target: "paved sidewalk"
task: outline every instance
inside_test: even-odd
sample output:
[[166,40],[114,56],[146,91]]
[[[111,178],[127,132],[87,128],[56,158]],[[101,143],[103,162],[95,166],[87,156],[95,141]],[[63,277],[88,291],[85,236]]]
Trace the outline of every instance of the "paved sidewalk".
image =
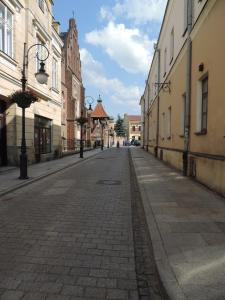
[[75,154],[58,159],[40,163],[31,165],[28,166],[28,173],[29,179],[25,180],[18,179],[20,172],[19,168],[15,167],[6,167],[0,168],[0,196],[4,195],[21,187],[31,183],[45,177],[55,173],[63,169],[73,165],[92,156],[97,154],[97,153],[101,152],[101,149],[95,149],[84,152],[84,157],[82,160],[79,156],[79,154]]
[[214,300],[219,299],[225,299],[225,199],[212,192],[203,186],[183,176],[178,172],[156,159],[150,154],[139,148],[131,148],[131,153],[140,190],[153,245],[155,258],[160,276],[170,298],[179,300],[186,299],[196,299],[201,300],[210,299]]

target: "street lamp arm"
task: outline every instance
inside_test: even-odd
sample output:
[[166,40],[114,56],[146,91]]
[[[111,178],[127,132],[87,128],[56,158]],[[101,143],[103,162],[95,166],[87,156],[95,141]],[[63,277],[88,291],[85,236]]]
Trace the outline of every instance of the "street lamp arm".
[[[27,45],[28,44],[24,43],[23,62],[23,68],[21,72],[22,74],[21,82],[22,84],[22,93],[25,99],[26,85],[27,81],[26,72],[28,68],[28,57],[30,50],[34,47],[39,46],[39,45],[43,47],[47,50],[47,54],[46,58],[42,59],[38,56],[38,51],[36,56],[38,60],[39,62],[40,60],[40,69],[36,74],[35,72],[35,76],[37,80],[40,84],[44,84],[47,83],[48,76],[49,76],[45,71],[44,67],[44,63],[48,58],[50,54],[48,49],[47,49],[45,45],[38,43],[31,45],[27,50]],[[25,127],[25,109],[30,106],[31,103],[33,102],[31,97],[29,97],[28,101],[21,104],[20,107],[22,107],[22,134],[21,145],[20,166],[20,179],[26,179],[28,178],[27,173],[27,152],[26,148]]]
[[86,96],[85,99],[90,98],[91,100],[92,101],[88,100],[87,99],[87,103],[90,105],[94,103],[93,102],[96,100],[91,96]]
[[[47,52],[46,58],[43,59],[39,58],[39,54],[38,51],[36,55],[38,60],[44,62],[42,61],[46,61],[48,58],[50,54],[49,50],[48,49],[45,45],[38,43],[32,45],[27,49],[26,58],[27,62],[26,60],[26,66],[28,66],[28,59],[29,53],[32,48],[37,46],[41,46],[45,48]],[[24,47],[26,44],[25,42]]]

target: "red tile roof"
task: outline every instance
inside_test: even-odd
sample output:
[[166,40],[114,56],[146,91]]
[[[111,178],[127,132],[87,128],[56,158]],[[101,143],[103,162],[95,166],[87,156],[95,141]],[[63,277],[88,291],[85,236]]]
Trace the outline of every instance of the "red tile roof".
[[127,115],[128,120],[131,121],[141,122],[141,116],[139,115]]
[[109,118],[109,117],[105,111],[103,107],[101,102],[98,102],[94,110],[91,114],[91,117],[94,118]]

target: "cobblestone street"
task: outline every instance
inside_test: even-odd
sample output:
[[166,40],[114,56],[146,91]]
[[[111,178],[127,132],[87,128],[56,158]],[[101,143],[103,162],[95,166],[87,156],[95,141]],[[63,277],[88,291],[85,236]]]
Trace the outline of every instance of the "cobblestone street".
[[0,294],[1,299],[129,299],[135,300],[139,298],[138,293],[135,266],[132,223],[130,175],[128,150],[122,149],[112,149],[108,151],[104,151],[93,158],[21,189],[0,199]]

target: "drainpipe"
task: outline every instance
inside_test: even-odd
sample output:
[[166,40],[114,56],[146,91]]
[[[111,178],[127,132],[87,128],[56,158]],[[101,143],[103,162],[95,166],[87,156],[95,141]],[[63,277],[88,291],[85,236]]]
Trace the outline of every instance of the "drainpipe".
[[[158,157],[158,153],[159,139],[159,115],[160,105],[159,107],[160,97],[159,95],[160,87],[158,83],[157,87],[157,122],[156,127],[157,125],[156,134],[156,141],[155,152],[155,156]],[[156,50],[158,54],[158,82],[159,84],[160,80],[160,62],[161,56],[160,49],[156,48]]]
[[147,95],[148,95],[147,99],[148,103],[147,116],[148,120],[147,118],[147,151],[149,151],[149,134],[150,118],[150,113],[149,109],[150,111],[150,107],[149,92],[149,83],[147,83],[147,91],[148,91]]
[[142,131],[143,135],[142,136],[142,143],[143,143],[142,147],[144,150],[145,142],[145,100],[144,96],[142,96],[142,100],[143,112],[143,116]]
[[186,113],[184,117],[185,119],[185,125],[184,142],[183,163],[183,173],[186,177],[188,174],[188,157],[190,142],[190,117],[191,97],[191,80],[192,60],[192,43],[191,39],[192,23],[192,0],[188,0],[188,14],[187,41],[187,61],[186,82],[186,92],[185,111]]

